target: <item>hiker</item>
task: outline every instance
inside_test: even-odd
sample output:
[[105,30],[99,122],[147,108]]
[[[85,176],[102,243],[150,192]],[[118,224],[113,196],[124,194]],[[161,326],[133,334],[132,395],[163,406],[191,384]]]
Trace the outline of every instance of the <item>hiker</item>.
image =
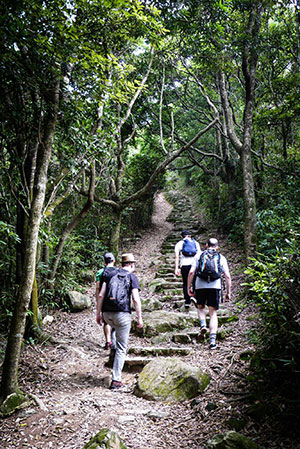
[[226,289],[225,301],[229,301],[231,296],[231,278],[227,261],[225,257],[218,252],[218,241],[214,238],[209,238],[206,245],[206,249],[200,255],[196,257],[188,276],[188,289],[190,295],[195,295],[197,303],[197,310],[200,323],[200,331],[198,337],[202,341],[207,331],[206,320],[206,314],[205,305],[208,305],[210,319],[209,326],[210,337],[209,338],[209,345],[210,349],[216,349],[216,338],[218,323],[217,311],[219,308],[220,297],[222,296],[222,281],[221,277],[223,272],[225,277]]
[[122,267],[114,276],[110,277],[103,274],[103,283],[99,297],[99,306],[97,309],[97,322],[101,325],[103,320],[116,330],[112,336],[111,359],[113,359],[112,380],[109,388],[113,390],[124,387],[121,381],[121,375],[125,360],[126,353],[131,323],[131,298],[132,298],[137,316],[137,326],[142,329],[143,325],[140,299],[139,292],[139,282],[137,276],[133,273],[135,269],[135,260],[133,254],[127,253],[122,255]]
[[[101,268],[96,274],[96,292],[95,296],[96,298],[97,310],[96,314],[98,318],[100,309],[98,311],[99,299],[99,295],[103,282],[102,278],[104,271],[106,275],[110,274],[111,275],[115,274],[118,268],[114,267],[115,262],[115,258],[113,254],[108,252],[104,254],[104,261],[105,267]],[[107,350],[112,347],[112,330],[110,325],[103,321],[103,328],[105,340],[105,344],[104,349]],[[99,323],[97,318],[97,322]]]
[[194,240],[191,236],[191,232],[187,230],[183,230],[181,233],[182,239],[176,243],[175,248],[175,275],[178,276],[181,274],[183,282],[183,291],[185,303],[185,310],[189,311],[190,306],[191,302],[191,298],[188,292],[187,284],[188,276],[190,269],[194,262],[196,256],[200,255],[201,251],[199,243]]

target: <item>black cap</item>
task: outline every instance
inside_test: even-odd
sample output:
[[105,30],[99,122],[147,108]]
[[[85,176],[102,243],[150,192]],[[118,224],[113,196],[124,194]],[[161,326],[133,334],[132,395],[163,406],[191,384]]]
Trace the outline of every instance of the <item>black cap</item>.
[[104,254],[104,259],[105,263],[110,263],[115,261],[115,258],[113,254],[109,252]]
[[191,236],[191,232],[187,230],[183,230],[181,233],[181,235],[182,237]]

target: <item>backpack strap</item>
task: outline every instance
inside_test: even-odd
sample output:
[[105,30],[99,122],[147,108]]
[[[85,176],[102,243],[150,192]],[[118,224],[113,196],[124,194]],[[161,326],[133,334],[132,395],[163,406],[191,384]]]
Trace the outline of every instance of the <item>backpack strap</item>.
[[220,260],[221,260],[221,254],[218,252],[217,251],[218,257],[218,270],[221,276],[220,277],[220,287],[221,285],[220,291],[220,295],[221,303],[224,303],[223,286],[222,280],[222,276],[221,274],[222,272]]

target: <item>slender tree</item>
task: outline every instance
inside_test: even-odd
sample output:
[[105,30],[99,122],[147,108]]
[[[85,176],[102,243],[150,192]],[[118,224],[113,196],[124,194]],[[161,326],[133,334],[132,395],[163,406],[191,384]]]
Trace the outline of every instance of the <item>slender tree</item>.
[[[31,297],[36,267],[38,238],[44,208],[49,171],[58,159],[53,157],[57,137],[56,132],[58,120],[64,112],[71,93],[74,97],[87,96],[91,93],[91,85],[96,87],[104,99],[103,91],[109,92],[110,85],[106,78],[107,71],[111,66],[122,71],[123,64],[121,48],[147,33],[149,38],[156,36],[158,28],[154,9],[150,11],[138,1],[121,0],[118,4],[118,8],[111,8],[113,1],[84,1],[69,3],[58,0],[49,4],[34,0],[24,2],[15,2],[9,1],[1,5],[1,27],[4,37],[1,41],[1,92],[5,102],[1,109],[1,118],[3,122],[3,134],[7,168],[15,167],[19,185],[11,178],[11,188],[17,200],[18,208],[26,218],[25,223],[20,214],[18,220],[21,249],[18,265],[20,271],[18,277],[19,286],[4,359],[1,389],[1,398],[3,402],[12,394],[18,396],[18,366],[27,312]],[[77,74],[77,82],[72,87],[69,82],[70,74],[75,66]],[[88,207],[93,198],[93,187],[90,188]],[[119,50],[116,56],[110,51],[111,47]],[[118,84],[118,92],[122,93],[122,83]],[[124,33],[124,19],[128,24]]]

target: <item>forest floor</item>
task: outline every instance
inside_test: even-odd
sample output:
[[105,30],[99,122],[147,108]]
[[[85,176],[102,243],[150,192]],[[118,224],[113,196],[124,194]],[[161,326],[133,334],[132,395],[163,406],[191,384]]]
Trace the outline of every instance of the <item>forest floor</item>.
[[[112,391],[108,389],[111,378],[111,370],[104,365],[109,353],[103,349],[104,338],[102,329],[96,324],[95,313],[94,285],[90,285],[87,292],[93,302],[92,308],[81,313],[50,312],[55,320],[44,329],[61,342],[56,345],[26,345],[22,353],[19,371],[19,385],[22,390],[32,394],[33,399],[30,406],[1,421],[0,435],[1,449],[42,448],[82,449],[85,443],[102,428],[107,427],[117,432],[128,449],[179,449],[203,449],[214,434],[230,430],[234,421],[241,424],[241,432],[256,441],[260,448],[277,449],[283,447],[291,449],[299,448],[298,443],[278,436],[269,422],[258,422],[244,413],[249,406],[247,398],[251,396],[251,387],[247,378],[249,371],[249,361],[241,359],[241,355],[254,350],[248,339],[250,329],[256,326],[256,311],[248,306],[242,305],[240,300],[243,258],[238,249],[231,247],[223,236],[218,236],[222,251],[229,261],[233,280],[233,295],[231,303],[225,306],[239,315],[239,320],[232,324],[232,333],[220,343],[215,351],[210,351],[206,345],[193,342],[193,352],[183,359],[188,363],[200,367],[211,375],[211,381],[204,393],[195,400],[176,403],[151,401],[132,395],[138,373],[124,370],[122,380],[128,387],[128,392]],[[155,259],[159,257],[161,246],[174,225],[166,220],[172,207],[160,193],[156,199],[152,224],[130,248],[137,260],[136,274],[145,286],[141,293],[142,298],[151,295],[146,285],[154,278],[156,271]],[[142,345],[151,345],[150,341],[130,334],[129,346]]]

